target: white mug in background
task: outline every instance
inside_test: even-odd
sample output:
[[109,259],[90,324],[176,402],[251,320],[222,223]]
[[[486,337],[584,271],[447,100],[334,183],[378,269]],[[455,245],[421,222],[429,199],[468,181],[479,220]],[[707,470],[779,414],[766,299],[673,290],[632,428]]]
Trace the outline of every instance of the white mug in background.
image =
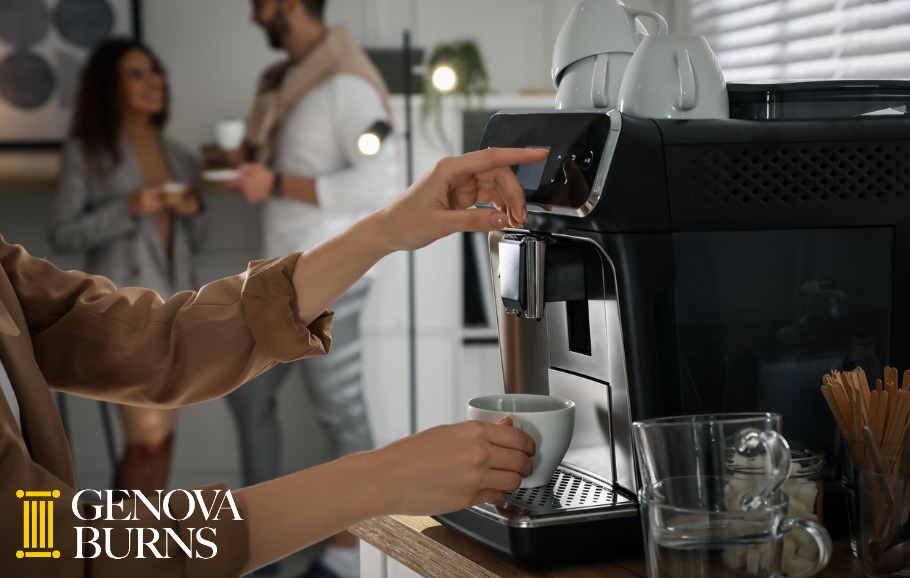
[[214,135],[216,143],[221,150],[228,151],[233,151],[239,149],[243,143],[246,131],[245,121],[237,119],[230,119],[216,122],[214,129]]
[[618,108],[621,112],[645,118],[686,119],[729,119],[729,103],[724,75],[712,50],[703,36],[666,35],[649,37],[643,40],[628,64],[618,95]]
[[573,401],[555,396],[528,394],[499,394],[473,398],[467,402],[467,419],[496,423],[503,417],[507,416],[511,418],[515,427],[524,431],[534,439],[536,446],[536,453],[532,458],[532,474],[522,479],[520,487],[527,488],[545,486],[561,462],[569,447],[574,429],[575,417],[575,405]]
[[558,36],[554,49],[551,73],[557,92],[556,109],[581,108],[614,108],[625,68],[642,39],[648,36],[647,29],[638,21],[639,17],[651,18],[658,23],[658,35],[667,35],[668,29],[666,21],[656,12],[628,7],[615,0],[582,0],[571,11]]
[[568,67],[563,74],[557,94],[555,109],[616,108],[617,97],[625,69],[632,56],[631,52],[613,52],[594,55],[575,62]]

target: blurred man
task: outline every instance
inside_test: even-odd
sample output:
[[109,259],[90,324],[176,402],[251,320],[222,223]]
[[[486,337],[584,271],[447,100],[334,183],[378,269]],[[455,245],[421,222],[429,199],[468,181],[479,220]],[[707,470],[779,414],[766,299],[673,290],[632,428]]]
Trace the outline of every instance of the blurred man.
[[[247,142],[256,162],[241,166],[241,177],[232,184],[249,203],[264,203],[265,252],[268,256],[307,250],[339,232],[363,216],[387,204],[402,186],[395,143],[390,139],[382,140],[379,150],[370,156],[358,149],[358,138],[371,130],[382,138],[392,125],[385,83],[364,52],[352,41],[345,27],[328,28],[323,19],[325,0],[253,0],[253,21],[264,30],[271,45],[286,52],[288,59],[267,69],[262,75],[247,126]],[[295,369],[299,370],[320,421],[339,456],[372,448],[372,442],[362,390],[359,319],[370,288],[370,274],[336,301],[331,356],[281,365],[235,392],[228,399],[239,428],[245,485],[254,484],[280,475],[280,431],[276,410],[276,390]],[[337,535],[306,576],[310,578],[354,578],[360,573],[355,537],[344,533]]]

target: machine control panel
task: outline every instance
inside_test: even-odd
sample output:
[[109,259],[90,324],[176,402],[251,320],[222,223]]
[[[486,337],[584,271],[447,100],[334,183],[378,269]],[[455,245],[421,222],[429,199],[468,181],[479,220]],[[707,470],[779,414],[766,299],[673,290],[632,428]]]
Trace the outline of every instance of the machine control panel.
[[551,211],[554,207],[576,210],[595,203],[601,193],[609,161],[609,136],[618,130],[618,116],[615,111],[554,111],[515,111],[497,113],[488,122],[479,148],[497,147],[540,148],[550,151],[547,159],[538,163],[515,166],[514,170],[526,194],[527,202]]

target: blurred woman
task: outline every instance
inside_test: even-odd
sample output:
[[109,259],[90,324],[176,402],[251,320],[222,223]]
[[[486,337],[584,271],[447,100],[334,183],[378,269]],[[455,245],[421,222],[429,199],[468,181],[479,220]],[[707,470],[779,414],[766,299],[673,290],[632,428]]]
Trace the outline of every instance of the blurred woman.
[[[52,244],[60,252],[85,252],[85,271],[110,278],[119,286],[149,287],[165,298],[178,291],[195,288],[193,257],[201,242],[201,201],[195,189],[199,168],[194,157],[162,134],[168,115],[169,93],[164,69],[149,48],[131,39],[112,38],[95,47],[82,72],[70,136],[63,149],[61,175],[53,209]],[[169,472],[177,410],[143,408],[118,405],[127,445],[115,473],[114,487],[147,491],[165,488]]]

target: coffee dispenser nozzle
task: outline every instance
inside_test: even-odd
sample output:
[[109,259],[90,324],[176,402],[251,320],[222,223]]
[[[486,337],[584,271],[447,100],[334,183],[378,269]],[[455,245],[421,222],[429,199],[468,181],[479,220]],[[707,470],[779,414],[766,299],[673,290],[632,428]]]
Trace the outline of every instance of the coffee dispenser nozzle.
[[511,314],[522,315],[526,318],[539,320],[543,319],[545,299],[544,273],[547,240],[530,234],[506,234],[500,241],[499,275],[501,288],[501,296],[505,310]]

